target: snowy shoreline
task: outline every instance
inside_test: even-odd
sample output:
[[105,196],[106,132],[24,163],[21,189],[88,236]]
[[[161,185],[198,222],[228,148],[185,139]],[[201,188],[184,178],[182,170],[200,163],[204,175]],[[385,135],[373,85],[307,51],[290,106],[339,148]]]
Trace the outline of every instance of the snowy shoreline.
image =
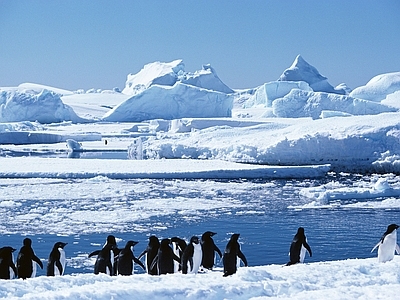
[[217,270],[203,274],[172,274],[157,276],[151,276],[147,274],[137,274],[130,276],[118,276],[112,277],[107,275],[81,274],[66,275],[61,277],[50,277],[42,276],[32,279],[3,281],[0,290],[0,299],[133,299],[198,299],[271,299],[275,298],[284,299],[323,299],[327,297],[331,299],[397,299],[400,286],[398,278],[398,271],[400,267],[400,256],[395,256],[394,260],[386,263],[378,263],[376,258],[343,260],[302,264],[286,267],[279,265],[272,265],[248,267],[241,267],[235,275],[224,278],[221,270]]

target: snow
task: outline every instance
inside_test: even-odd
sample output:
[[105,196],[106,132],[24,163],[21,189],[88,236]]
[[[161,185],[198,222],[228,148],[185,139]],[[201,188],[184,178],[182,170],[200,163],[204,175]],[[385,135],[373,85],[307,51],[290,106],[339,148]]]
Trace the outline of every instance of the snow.
[[150,276],[146,274],[112,277],[104,274],[96,275],[91,274],[75,275],[69,275],[53,278],[44,276],[25,280],[14,280],[3,283],[0,289],[0,299],[7,299],[130,299],[134,298],[139,299],[251,299],[324,299],[329,294],[329,299],[397,299],[399,284],[398,273],[400,266],[400,257],[396,257],[393,261],[385,263],[378,263],[376,258],[360,260],[356,259],[308,264],[303,264],[287,267],[280,265],[275,265],[240,268],[236,274],[227,278],[222,277],[222,270],[217,270],[203,274],[170,274],[159,276]]
[[[182,59],[166,63],[155,62],[147,65],[137,74],[129,76],[122,94],[116,90],[91,93],[77,93],[38,84],[23,84],[18,87],[0,87],[0,210],[7,222],[0,230],[4,236],[19,227],[25,233],[60,233],[57,228],[63,227],[63,234],[85,233],[91,223],[101,232],[123,231],[132,226],[138,232],[145,231],[140,225],[131,225],[135,220],[179,213],[186,218],[196,217],[193,212],[218,215],[218,208],[240,208],[239,215],[263,209],[259,207],[249,207],[231,197],[217,198],[217,194],[227,192],[240,193],[240,189],[253,188],[249,182],[234,186],[221,181],[216,189],[207,186],[203,196],[196,199],[196,208],[186,200],[196,187],[195,183],[183,179],[304,179],[325,177],[328,172],[345,172],[371,174],[372,182],[358,181],[350,188],[341,182],[332,181],[316,186],[304,186],[299,193],[303,202],[291,207],[296,210],[324,208],[400,209],[400,147],[400,99],[399,72],[377,75],[366,86],[357,88],[347,96],[349,89],[344,83],[334,89],[317,70],[298,56],[293,64],[279,79],[248,90],[236,91],[224,85],[210,65],[204,65],[202,70],[191,73],[185,72]],[[397,299],[400,286],[400,258],[397,254],[392,262],[380,263],[374,258],[314,262],[286,267],[276,264],[240,268],[233,276],[223,278],[221,267],[207,273],[155,276],[137,274],[128,277],[85,274],[75,274],[52,278],[41,276],[31,279],[1,281],[0,299],[141,299],[148,298],[171,299],[263,299],[267,298],[324,299],[328,294],[331,299]],[[159,202],[157,210],[145,195],[140,201],[127,203],[133,188],[147,196],[154,192],[155,186],[148,180],[153,178],[179,180],[180,188],[177,195]],[[125,159],[89,158],[102,152],[112,154],[123,152]],[[82,182],[79,189],[71,191],[70,178]],[[169,189],[176,181],[158,187],[157,194]],[[107,221],[118,217],[120,222],[110,227]],[[21,199],[20,194],[30,195],[29,199]],[[120,178],[136,181],[121,183]],[[107,200],[97,202],[100,195]],[[70,154],[81,158],[69,159]]]
[[359,87],[353,90],[350,94],[350,96],[378,102],[384,100],[387,96],[400,90],[400,72],[394,72],[392,73],[381,74],[374,77],[364,86]]

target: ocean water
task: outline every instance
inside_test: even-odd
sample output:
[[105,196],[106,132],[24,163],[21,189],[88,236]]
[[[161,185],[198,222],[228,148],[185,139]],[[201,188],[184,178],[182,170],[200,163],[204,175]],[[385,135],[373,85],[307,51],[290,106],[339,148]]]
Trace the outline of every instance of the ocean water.
[[[65,273],[92,273],[95,258],[89,259],[87,254],[101,248],[109,234],[116,235],[120,249],[129,239],[140,242],[135,247],[135,256],[139,255],[146,247],[149,235],[155,235],[161,238],[178,236],[187,240],[194,235],[200,236],[204,232],[210,230],[218,233],[213,238],[222,253],[232,233],[239,233],[241,246],[250,266],[287,263],[290,244],[299,226],[303,227],[313,253],[313,257],[306,256],[306,262],[341,260],[349,258],[365,258],[377,256],[370,251],[378,241],[390,223],[400,224],[400,211],[399,207],[371,208],[350,207],[345,204],[373,201],[369,199],[348,199],[307,209],[302,206],[314,200],[302,198],[299,193],[303,188],[322,185],[331,182],[351,187],[358,182],[368,182],[371,178],[367,176],[342,176],[331,174],[325,178],[314,180],[237,180],[233,181],[215,180],[110,180],[106,178],[83,180],[0,180],[0,247],[8,245],[16,248],[15,259],[25,237],[31,237],[36,255],[42,259],[45,267],[53,244],[58,241],[66,242],[67,265]],[[222,262],[217,256],[216,267],[222,267]],[[38,269],[38,275],[45,275],[45,271]],[[136,266],[136,273],[144,272]],[[385,199],[374,199],[375,203]]]

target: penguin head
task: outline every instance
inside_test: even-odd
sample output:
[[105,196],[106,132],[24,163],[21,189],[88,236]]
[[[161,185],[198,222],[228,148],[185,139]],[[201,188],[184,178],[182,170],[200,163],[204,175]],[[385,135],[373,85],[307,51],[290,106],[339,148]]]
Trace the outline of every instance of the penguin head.
[[190,243],[199,244],[199,238],[197,236],[193,236],[192,238],[191,236]]
[[9,255],[15,251],[17,250],[13,248],[8,246],[6,246],[1,248],[0,249],[0,257],[4,255]]
[[210,239],[211,237],[217,234],[217,233],[209,231],[205,231],[207,232],[204,232],[202,236],[202,240]]
[[106,243],[109,244],[117,245],[115,236],[111,235],[107,236],[107,238]]
[[171,245],[171,240],[167,238],[163,239],[162,239],[160,244],[160,248],[164,248],[169,247],[170,243]]
[[149,237],[149,244],[152,245],[158,245],[160,244],[159,239],[155,236],[153,235]]
[[304,236],[304,228],[303,227],[299,227],[297,231],[298,234],[303,234]]
[[233,234],[231,237],[231,240],[236,240],[237,241],[240,235],[241,234],[235,233],[237,234]]
[[135,245],[139,243],[140,242],[129,240],[126,244],[126,248],[134,247]]
[[60,249],[64,249],[64,247],[69,243],[60,242],[58,242],[54,244],[54,248],[57,249],[62,248]]
[[393,232],[393,231],[398,229],[400,227],[396,224],[390,224],[387,228],[387,232],[385,233],[389,234]]
[[31,247],[32,243],[32,240],[29,238],[25,238],[23,241],[23,245],[29,247]]

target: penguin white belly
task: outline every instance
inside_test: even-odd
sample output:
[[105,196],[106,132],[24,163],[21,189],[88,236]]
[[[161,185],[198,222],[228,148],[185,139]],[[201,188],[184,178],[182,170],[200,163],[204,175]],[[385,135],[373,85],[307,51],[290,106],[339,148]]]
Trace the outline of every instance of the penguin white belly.
[[[132,261],[132,270],[131,274],[134,275],[135,263],[133,259]],[[133,254],[133,246],[130,247],[132,252]]]
[[[16,275],[14,271],[10,266],[9,269],[10,279],[12,279],[16,278]],[[12,252],[11,255],[12,262],[14,262],[14,256]]]
[[115,269],[114,268],[114,253],[111,249],[110,254],[111,269],[110,271],[108,267],[106,267],[106,273],[107,275],[111,275],[111,270]]
[[60,248],[58,248],[58,250],[60,253],[60,262],[62,267],[62,271],[61,275],[58,268],[55,264],[54,267],[54,275],[56,276],[60,276],[64,274],[66,262],[66,257],[64,249]]
[[30,277],[31,278],[35,278],[36,276],[37,269],[36,262],[32,260],[32,273]]
[[201,244],[194,244],[193,262],[193,269],[188,273],[194,273],[194,274],[198,273],[201,264],[202,258],[202,251]]
[[[180,257],[180,255],[177,243],[176,242],[172,242],[173,253],[177,256]],[[179,271],[179,262],[175,261],[177,260],[172,260],[174,261],[174,273],[178,273]]]
[[378,261],[381,262],[385,262],[393,260],[397,244],[397,233],[398,232],[394,231],[393,232],[385,236],[383,242],[379,244],[378,253]]
[[302,245],[300,252],[300,263],[303,263],[304,261],[307,249]]
[[148,256],[146,252],[145,257],[145,261],[146,273],[148,274],[149,273],[148,260]]

